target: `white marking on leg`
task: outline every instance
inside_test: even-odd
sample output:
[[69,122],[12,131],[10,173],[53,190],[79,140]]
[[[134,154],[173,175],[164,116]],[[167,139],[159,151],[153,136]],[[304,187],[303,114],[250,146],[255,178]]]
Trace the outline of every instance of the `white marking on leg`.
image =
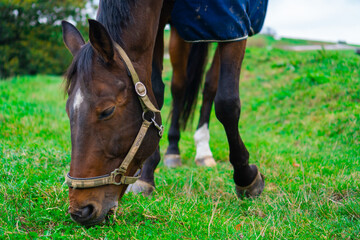
[[80,106],[83,101],[83,95],[80,89],[79,87],[76,93],[74,101],[73,106],[74,111],[77,111],[80,107]]
[[209,144],[210,136],[208,128],[208,124],[205,124],[202,126],[195,132],[194,137],[195,142],[196,146],[196,155],[195,159],[200,159],[206,157],[212,157],[212,152],[211,152]]

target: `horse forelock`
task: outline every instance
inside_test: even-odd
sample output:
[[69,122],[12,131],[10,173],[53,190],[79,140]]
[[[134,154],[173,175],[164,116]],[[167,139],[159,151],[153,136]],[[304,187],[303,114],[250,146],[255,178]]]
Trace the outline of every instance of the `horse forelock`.
[[65,92],[73,91],[72,90],[74,86],[75,86],[77,81],[79,80],[83,81],[84,85],[88,85],[91,80],[92,72],[92,63],[93,59],[94,51],[92,47],[89,43],[85,44],[74,58],[65,75],[66,80],[65,87]]

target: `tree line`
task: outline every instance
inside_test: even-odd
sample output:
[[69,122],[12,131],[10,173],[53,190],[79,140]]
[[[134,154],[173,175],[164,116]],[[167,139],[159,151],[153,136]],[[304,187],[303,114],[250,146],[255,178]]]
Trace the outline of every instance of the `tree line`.
[[88,0],[64,0],[60,1],[46,0],[0,0],[0,78],[6,78],[13,75],[34,74],[63,74],[66,68],[70,63],[72,57],[65,48],[62,40],[61,23],[63,19],[73,20],[82,33],[86,36],[86,20],[88,16],[85,9],[93,8],[93,2]]

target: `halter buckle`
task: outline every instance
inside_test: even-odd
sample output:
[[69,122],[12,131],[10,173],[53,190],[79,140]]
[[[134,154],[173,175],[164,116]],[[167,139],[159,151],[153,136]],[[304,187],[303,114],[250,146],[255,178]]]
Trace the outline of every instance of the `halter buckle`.
[[[116,169],[110,173],[111,178],[110,183],[116,185],[121,185],[123,181],[122,180],[123,177],[126,171],[126,170],[122,168],[118,168]],[[120,176],[120,180],[118,181],[116,181],[116,177],[119,176]]]
[[146,96],[147,92],[147,90],[145,86],[142,82],[137,82],[135,85],[135,90],[137,94],[141,97],[142,97]]

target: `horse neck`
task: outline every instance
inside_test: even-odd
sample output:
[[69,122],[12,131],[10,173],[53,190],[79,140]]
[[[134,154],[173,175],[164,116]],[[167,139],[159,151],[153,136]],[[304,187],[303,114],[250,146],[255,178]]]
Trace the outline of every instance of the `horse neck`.
[[[163,0],[137,0],[131,10],[132,20],[122,27],[121,42],[118,42],[124,49],[131,60],[141,80],[147,84],[151,84],[151,66],[153,54],[153,50],[156,38],[161,10],[163,4]],[[121,19],[115,24],[123,25]]]

